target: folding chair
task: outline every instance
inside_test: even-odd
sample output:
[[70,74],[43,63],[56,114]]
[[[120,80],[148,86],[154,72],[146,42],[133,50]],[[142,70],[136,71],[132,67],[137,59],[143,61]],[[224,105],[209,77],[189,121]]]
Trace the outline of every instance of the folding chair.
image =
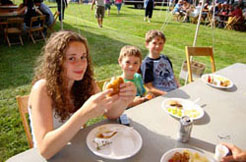
[[210,27],[216,27],[218,24],[218,22],[215,17],[213,20],[213,14],[210,12],[209,12],[207,17],[208,23],[206,24]]
[[[5,27],[4,32],[5,38],[9,46],[10,48],[11,46],[11,44],[21,44],[23,47],[24,43],[23,45],[22,35],[24,20],[25,19],[21,18],[15,17],[17,18],[9,18],[7,19],[6,28]],[[19,40],[20,42],[11,43],[9,35],[18,35]]]
[[213,72],[217,71],[216,70],[215,65],[213,52],[213,48],[211,47],[194,47],[186,46],[185,48],[186,52],[187,68],[188,70],[189,82],[192,82],[193,81],[192,76],[191,64],[190,57],[193,56],[209,56],[210,58],[211,65],[212,71]]
[[193,17],[190,16],[191,22],[191,23],[196,24],[197,24],[197,23],[199,16]]
[[234,29],[234,25],[237,23],[240,18],[238,18],[235,16],[233,17],[229,17],[228,21],[226,22],[225,29],[232,30]]
[[[39,15],[41,16],[36,16],[31,18],[30,25],[30,26],[27,30],[28,33],[30,38],[31,38],[33,43],[35,44],[36,42],[34,38],[34,34],[38,34],[41,35],[42,39],[45,40],[45,36],[43,32],[44,28],[45,20],[45,15]],[[40,24],[36,26],[37,25],[33,25],[36,23]],[[38,40],[40,40],[39,38]]]
[[183,17],[184,16],[177,12],[173,14],[173,20],[174,18],[177,22],[181,22],[181,21]]
[[21,117],[22,123],[23,124],[27,139],[30,149],[31,148],[33,147],[32,135],[31,134],[29,125],[28,121],[26,117],[26,114],[28,114],[28,102],[29,96],[27,95],[25,96],[16,96],[16,98],[18,106],[19,112]]
[[57,10],[54,14],[54,19],[53,23],[49,26],[48,25],[48,29],[52,32],[54,32],[54,29],[53,28],[56,23],[58,16],[59,18],[59,13]]

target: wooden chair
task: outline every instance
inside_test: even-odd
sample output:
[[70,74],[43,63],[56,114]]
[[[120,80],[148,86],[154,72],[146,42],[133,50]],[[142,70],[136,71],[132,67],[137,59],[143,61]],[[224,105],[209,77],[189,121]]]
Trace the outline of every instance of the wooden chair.
[[189,82],[192,82],[193,81],[192,76],[191,66],[190,57],[193,56],[209,56],[210,58],[211,65],[212,71],[213,72],[217,71],[216,70],[215,65],[213,52],[213,48],[211,47],[193,47],[187,46],[185,47],[186,53],[187,66],[189,78]]
[[54,19],[53,23],[49,26],[48,25],[48,29],[52,32],[54,32],[54,29],[53,28],[56,23],[57,20],[59,16],[59,12],[57,10],[54,14]]
[[183,15],[181,15],[181,14],[176,12],[176,13],[173,14],[173,18],[178,22],[181,22],[183,17]]
[[16,98],[18,106],[19,112],[21,117],[22,123],[23,124],[26,135],[28,142],[30,148],[34,147],[33,146],[32,136],[30,130],[29,124],[27,118],[26,119],[26,114],[28,114],[28,102],[29,96],[27,95],[25,96],[17,96]]
[[191,22],[191,23],[196,24],[197,24],[197,23],[199,16],[193,17],[190,16]]
[[[22,33],[23,29],[24,19],[19,17],[15,17],[17,18],[9,18],[7,19],[6,28],[4,30],[5,39],[7,42],[9,46],[10,48],[11,46],[11,44],[21,44],[23,46]],[[18,36],[20,42],[11,43],[9,35],[18,35]]]
[[[30,25],[30,26],[27,30],[28,33],[30,38],[31,38],[33,43],[35,44],[36,43],[35,39],[34,38],[34,34],[38,34],[41,35],[42,39],[37,39],[36,40],[45,40],[45,36],[43,32],[44,28],[45,20],[45,15],[39,15],[41,16],[36,16],[31,18]],[[33,25],[36,23],[40,23],[39,24],[38,26]]]
[[218,26],[218,21],[214,18],[213,20],[213,14],[210,12],[208,12],[207,21],[208,21],[207,25],[210,27],[214,27]]
[[226,24],[224,28],[229,30],[233,30],[234,29],[234,25],[237,23],[240,18],[238,16],[238,19],[235,15],[234,17],[229,17],[228,22],[227,20]]

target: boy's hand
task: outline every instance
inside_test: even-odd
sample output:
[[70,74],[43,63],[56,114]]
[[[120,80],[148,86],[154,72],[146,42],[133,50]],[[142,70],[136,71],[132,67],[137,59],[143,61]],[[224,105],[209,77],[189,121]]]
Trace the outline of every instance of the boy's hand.
[[154,96],[159,96],[168,94],[167,93],[167,92],[160,90],[156,88],[152,85],[152,82],[151,82],[144,84],[147,89],[150,93],[154,94]]
[[146,101],[147,101],[145,97],[143,97],[137,96],[136,98],[135,96],[133,103],[134,101],[135,105],[137,105],[142,103]]

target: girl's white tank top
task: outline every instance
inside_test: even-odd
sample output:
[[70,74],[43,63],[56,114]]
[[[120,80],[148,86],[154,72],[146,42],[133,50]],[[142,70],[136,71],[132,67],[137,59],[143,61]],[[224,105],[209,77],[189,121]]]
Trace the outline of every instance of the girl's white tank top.
[[[33,146],[34,148],[37,147],[37,144],[33,129],[32,114],[31,109],[28,105],[28,108],[29,118],[31,131],[33,142]],[[66,122],[68,120],[66,120],[62,122],[61,122],[59,117],[55,117],[55,112],[53,109],[53,128],[56,129],[58,128]]]

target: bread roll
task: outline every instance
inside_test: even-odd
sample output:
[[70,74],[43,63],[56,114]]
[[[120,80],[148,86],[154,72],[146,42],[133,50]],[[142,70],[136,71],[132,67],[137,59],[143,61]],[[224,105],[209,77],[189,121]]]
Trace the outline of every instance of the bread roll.
[[111,96],[112,96],[116,94],[119,94],[120,88],[120,84],[124,83],[124,81],[122,77],[117,77],[113,79],[111,79],[110,83],[106,85],[106,89],[108,89],[112,88],[113,90],[113,92],[108,95]]

